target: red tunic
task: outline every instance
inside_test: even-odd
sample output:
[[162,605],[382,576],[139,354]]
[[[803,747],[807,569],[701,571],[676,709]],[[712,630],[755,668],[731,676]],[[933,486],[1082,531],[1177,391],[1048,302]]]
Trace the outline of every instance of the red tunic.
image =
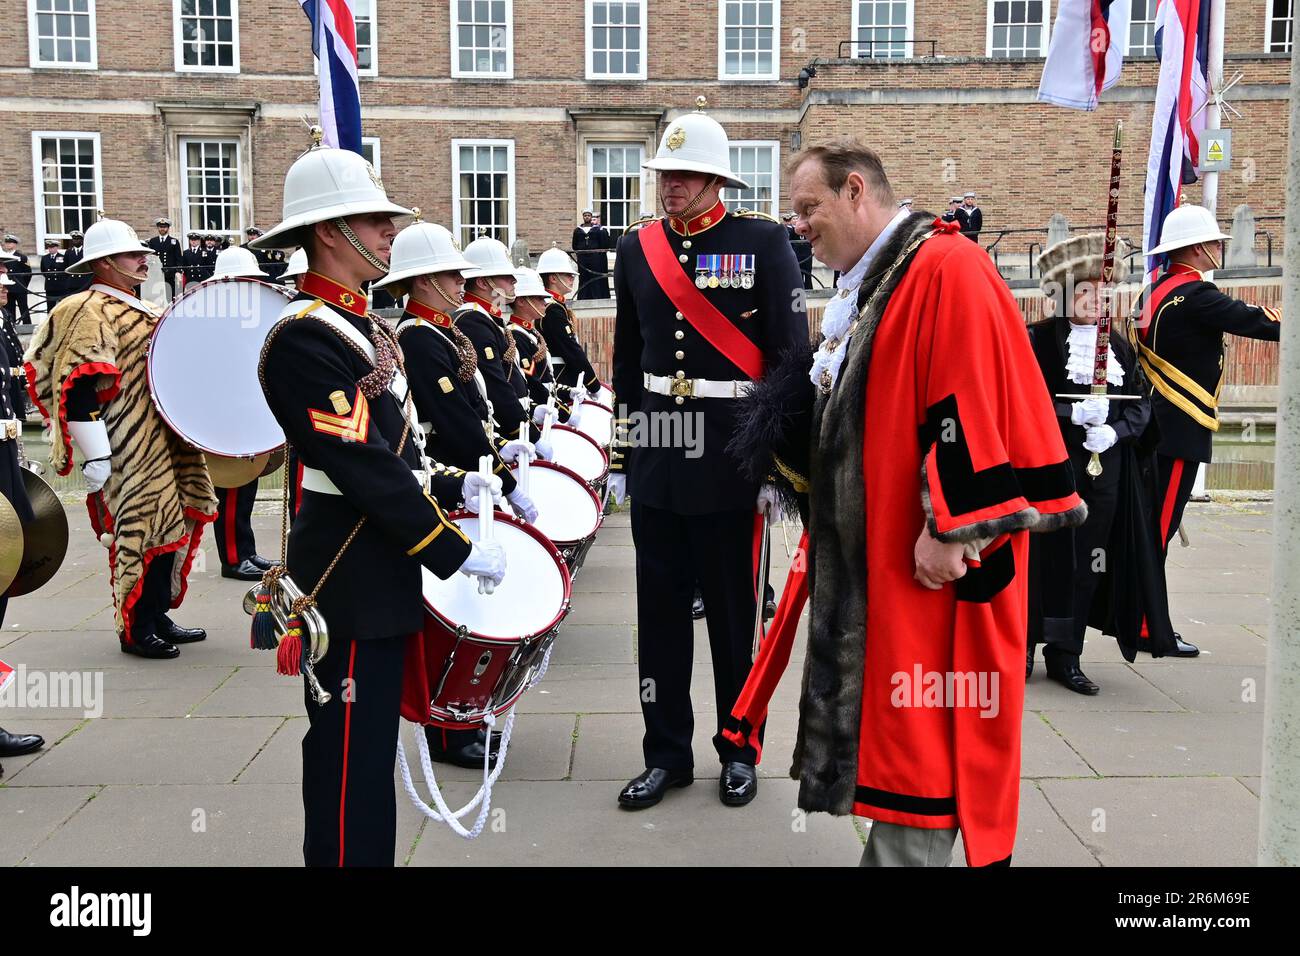
[[[855,814],[920,828],[961,828],[970,865],[999,863],[1013,852],[1017,819],[1026,639],[1028,528],[1080,508],[1054,414],[1018,308],[987,254],[958,235],[939,235],[922,243],[877,327],[867,377],[864,454],[867,591],[866,639]],[[959,581],[933,592],[914,580],[914,546],[926,521],[941,540],[975,542],[981,554]]]

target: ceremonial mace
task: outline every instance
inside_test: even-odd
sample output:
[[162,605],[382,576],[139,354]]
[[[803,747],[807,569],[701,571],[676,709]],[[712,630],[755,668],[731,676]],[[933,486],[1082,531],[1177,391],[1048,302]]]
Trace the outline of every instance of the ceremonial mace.
[[[1112,322],[1113,279],[1117,236],[1122,148],[1122,121],[1116,121],[1114,136],[1109,187],[1107,217],[1104,238],[1101,280],[1098,288],[1099,310],[1092,385],[1088,394],[1057,394],[1057,398],[1080,399],[1108,397],[1107,376],[1110,348],[1109,344]],[[1095,480],[1103,471],[1099,452],[1093,452],[1085,471]],[[1139,396],[1109,396],[1110,399],[1134,399]]]

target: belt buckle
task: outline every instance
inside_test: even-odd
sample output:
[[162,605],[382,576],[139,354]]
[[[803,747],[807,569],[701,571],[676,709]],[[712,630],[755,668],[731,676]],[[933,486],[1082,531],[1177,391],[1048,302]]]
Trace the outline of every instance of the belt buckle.
[[671,380],[670,389],[670,394],[674,397],[682,398],[694,396],[694,383],[692,379],[679,378],[675,378]]
[[19,431],[19,422],[16,420],[7,420],[5,423],[5,435],[7,440],[17,440]]

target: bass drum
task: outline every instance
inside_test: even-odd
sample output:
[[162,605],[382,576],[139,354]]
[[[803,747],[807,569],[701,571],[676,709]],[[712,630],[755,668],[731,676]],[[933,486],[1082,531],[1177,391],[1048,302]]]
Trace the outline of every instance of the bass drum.
[[[230,277],[209,280],[186,289],[163,313],[152,336],[147,359],[148,386],[160,415],[175,433],[210,456],[250,459],[273,452],[284,445],[284,435],[264,399],[258,371],[262,346],[291,296],[283,288],[251,278]],[[255,478],[266,464],[264,459],[251,474]]]
[[[537,508],[538,516],[534,526],[559,549],[572,574],[576,576],[603,520],[600,500],[589,484],[568,468],[553,462],[537,461],[529,464],[527,493]],[[517,465],[510,470],[518,483],[520,473]]]
[[[452,729],[480,727],[487,713],[499,716],[507,712],[539,676],[543,659],[570,608],[571,578],[560,552],[536,529],[519,518],[496,512],[492,524],[493,539],[506,551],[506,574],[491,595],[478,593],[478,580],[457,571],[444,580],[423,569],[425,620],[423,632],[407,643],[401,715],[412,722]],[[459,511],[449,516],[471,540],[479,540],[479,518],[474,513]]]
[[609,468],[609,460],[605,451],[588,435],[567,425],[553,425],[549,437],[552,446],[555,463],[571,471],[593,487],[600,487],[606,479]]

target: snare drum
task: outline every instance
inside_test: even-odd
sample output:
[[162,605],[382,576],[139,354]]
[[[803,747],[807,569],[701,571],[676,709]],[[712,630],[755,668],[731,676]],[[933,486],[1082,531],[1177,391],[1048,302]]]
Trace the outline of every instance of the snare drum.
[[153,333],[147,356],[148,387],[161,417],[181,438],[208,454],[233,458],[253,458],[284,446],[284,435],[264,399],[258,373],[261,348],[291,295],[278,286],[250,278],[230,277],[206,281],[186,289],[163,313]]
[[607,448],[611,445],[613,437],[613,422],[614,414],[610,407],[594,401],[586,401],[580,407],[580,416],[578,430],[592,438],[601,449]]
[[[595,492],[578,474],[560,464],[546,461],[536,461],[529,464],[527,493],[537,508],[538,516],[534,526],[558,548],[572,574],[576,575],[603,520],[600,501]],[[519,481],[519,470],[517,465],[510,470],[513,477]]]
[[594,401],[610,409],[614,408],[614,396],[612,391],[609,386],[602,383]]
[[609,460],[605,452],[592,437],[577,429],[564,425],[553,425],[549,436],[554,456],[554,462],[573,472],[593,487],[598,486],[605,480],[609,469]]
[[[508,711],[537,678],[542,661],[570,607],[571,579],[567,566],[556,548],[534,527],[519,519],[497,512],[493,518],[492,537],[506,550],[506,574],[491,595],[478,593],[478,579],[455,571],[446,581],[423,569],[424,631],[407,643],[401,716],[416,723],[454,729],[478,727],[489,712],[498,717]],[[449,516],[473,541],[478,539],[478,515],[463,510]]]

